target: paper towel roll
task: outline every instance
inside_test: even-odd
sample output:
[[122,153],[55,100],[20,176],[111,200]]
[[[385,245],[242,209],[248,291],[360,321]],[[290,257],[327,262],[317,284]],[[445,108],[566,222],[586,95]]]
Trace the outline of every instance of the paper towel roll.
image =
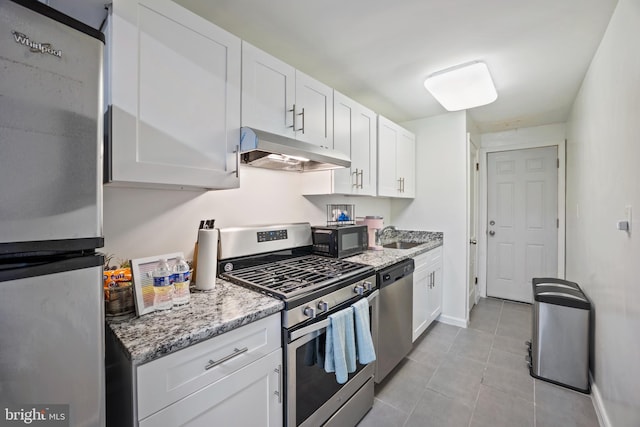
[[205,291],[214,289],[216,284],[217,264],[218,234],[218,229],[201,229],[198,233],[198,261],[196,273],[195,289]]

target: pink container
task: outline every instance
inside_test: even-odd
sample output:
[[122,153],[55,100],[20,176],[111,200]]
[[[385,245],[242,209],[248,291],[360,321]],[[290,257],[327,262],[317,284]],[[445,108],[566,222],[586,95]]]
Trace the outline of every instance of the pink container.
[[379,232],[384,226],[383,217],[379,216],[366,216],[364,219],[364,223],[368,228],[368,248],[371,250],[383,250],[382,244],[377,244],[376,239],[377,232]]

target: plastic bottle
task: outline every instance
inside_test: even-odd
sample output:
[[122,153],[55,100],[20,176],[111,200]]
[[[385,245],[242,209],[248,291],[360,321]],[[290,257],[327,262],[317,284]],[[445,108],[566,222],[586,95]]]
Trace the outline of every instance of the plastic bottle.
[[168,310],[172,308],[173,304],[172,300],[174,292],[174,287],[171,280],[172,278],[172,271],[168,264],[166,259],[160,259],[153,273],[154,297],[154,310]]
[[182,306],[190,303],[190,293],[189,289],[190,281],[190,267],[181,255],[177,260],[173,270],[173,284],[175,288],[173,299],[173,306]]

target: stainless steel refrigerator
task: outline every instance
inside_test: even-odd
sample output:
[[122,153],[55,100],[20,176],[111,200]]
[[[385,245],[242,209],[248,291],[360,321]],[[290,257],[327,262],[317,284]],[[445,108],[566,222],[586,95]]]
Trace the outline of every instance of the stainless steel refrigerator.
[[32,416],[53,416],[70,426],[103,426],[105,422],[104,339],[104,306],[102,292],[102,257],[95,249],[103,246],[102,227],[102,64],[104,39],[101,33],[36,1],[0,0],[0,423]]

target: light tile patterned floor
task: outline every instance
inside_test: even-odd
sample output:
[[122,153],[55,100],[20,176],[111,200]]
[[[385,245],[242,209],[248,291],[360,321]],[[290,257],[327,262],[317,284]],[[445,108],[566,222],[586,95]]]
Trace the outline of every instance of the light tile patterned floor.
[[466,329],[435,322],[415,344],[413,350],[381,384],[376,386],[374,406],[360,423],[358,427],[392,427],[396,426],[435,427],[459,426],[464,427],[598,427],[597,417],[589,396],[530,377],[525,357],[526,353],[525,341],[531,339],[531,306],[492,298],[484,298],[472,309],[469,328]]

